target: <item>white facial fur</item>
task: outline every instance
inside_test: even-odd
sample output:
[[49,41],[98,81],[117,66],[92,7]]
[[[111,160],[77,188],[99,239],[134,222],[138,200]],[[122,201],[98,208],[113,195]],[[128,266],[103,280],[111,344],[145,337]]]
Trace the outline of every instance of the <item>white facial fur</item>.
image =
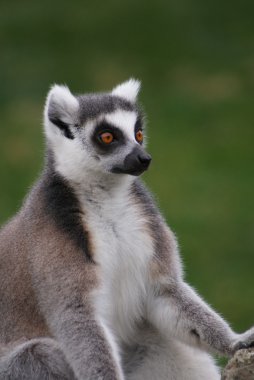
[[137,119],[137,115],[136,112],[125,111],[120,109],[112,113],[108,114],[105,115],[106,122],[107,121],[116,126],[123,131],[124,134],[132,141],[136,142],[134,134],[134,129],[135,123]]

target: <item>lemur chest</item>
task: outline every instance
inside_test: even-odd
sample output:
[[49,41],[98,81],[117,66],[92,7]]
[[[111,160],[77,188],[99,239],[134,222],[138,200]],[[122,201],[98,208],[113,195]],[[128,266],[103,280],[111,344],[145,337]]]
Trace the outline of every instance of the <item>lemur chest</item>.
[[134,325],[144,314],[146,296],[149,285],[149,267],[151,258],[153,254],[153,243],[151,238],[143,216],[131,207],[120,210],[113,210],[105,215],[91,213],[87,215],[89,219],[89,230],[92,238],[93,254],[96,261],[100,266],[101,286],[98,292],[96,303],[98,310],[101,315],[115,332],[124,339],[133,333]]

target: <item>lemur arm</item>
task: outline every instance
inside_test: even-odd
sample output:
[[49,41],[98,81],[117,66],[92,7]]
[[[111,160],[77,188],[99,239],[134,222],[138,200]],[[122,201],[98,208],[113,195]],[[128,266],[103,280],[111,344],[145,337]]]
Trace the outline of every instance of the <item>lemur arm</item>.
[[70,295],[70,300],[62,304],[62,307],[58,308],[50,318],[50,322],[52,330],[56,338],[60,343],[69,363],[70,363],[78,380],[96,380],[100,379],[117,380],[122,380],[123,376],[118,355],[115,348],[114,343],[109,331],[103,323],[99,321],[91,310],[89,302],[80,302],[79,298],[75,299],[76,296]]
[[114,348],[111,344],[111,340],[109,333],[101,323],[92,315],[88,312],[86,305],[80,305],[78,301],[76,306],[65,305],[63,310],[54,316],[55,320],[52,324],[54,333],[57,339],[61,343],[62,348],[78,379],[81,380],[89,379],[94,380],[100,379],[117,380],[123,379],[118,358],[114,356]]
[[208,351],[213,351],[228,356],[232,355],[237,349],[250,346],[254,341],[254,327],[243,334],[237,334],[233,332],[227,323],[200,298],[190,286],[185,283],[178,280],[172,283],[158,285],[152,297],[148,311],[149,317],[152,323],[164,334],[172,336],[192,346],[200,346]]
[[60,345],[78,380],[105,380],[123,380],[123,376],[119,358],[113,338],[103,322],[99,320],[92,301],[97,287],[96,274],[96,265],[83,263],[82,259],[78,262],[72,261],[63,254],[59,256],[60,261],[54,257],[48,263],[44,262],[40,269],[37,262],[34,282],[38,292],[37,296],[40,306],[40,308],[52,335]]

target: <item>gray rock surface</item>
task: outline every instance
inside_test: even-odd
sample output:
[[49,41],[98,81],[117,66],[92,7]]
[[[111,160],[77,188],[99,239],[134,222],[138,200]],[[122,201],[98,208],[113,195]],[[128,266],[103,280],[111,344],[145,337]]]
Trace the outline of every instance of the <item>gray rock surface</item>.
[[242,349],[236,352],[233,358],[231,358],[226,366],[223,371],[222,376],[222,380],[254,380],[254,348],[250,348],[248,349]]

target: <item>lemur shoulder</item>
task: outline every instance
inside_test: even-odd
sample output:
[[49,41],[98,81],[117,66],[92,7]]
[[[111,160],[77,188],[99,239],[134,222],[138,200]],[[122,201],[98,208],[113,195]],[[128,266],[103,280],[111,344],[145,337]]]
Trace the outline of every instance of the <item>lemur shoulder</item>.
[[219,370],[209,352],[231,356],[238,348],[251,346],[254,341],[254,328],[243,334],[236,334],[223,319],[204,302],[184,280],[176,239],[161,215],[152,197],[138,177],[149,167],[151,158],[145,149],[145,129],[143,115],[136,102],[140,85],[138,81],[130,80],[119,85],[108,93],[74,96],[66,86],[53,86],[47,97],[44,116],[46,143],[45,167],[41,176],[28,195],[20,211],[0,231],[0,380],[56,379],[99,380],[187,380],[220,379]]

